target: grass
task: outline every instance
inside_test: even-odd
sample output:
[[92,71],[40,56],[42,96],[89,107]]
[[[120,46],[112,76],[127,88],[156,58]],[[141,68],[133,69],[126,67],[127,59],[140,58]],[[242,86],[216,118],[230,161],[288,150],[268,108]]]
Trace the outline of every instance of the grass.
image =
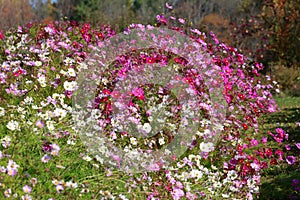
[[[300,168],[296,166],[292,167],[287,164],[282,165],[273,167],[265,171],[262,177],[261,195],[260,198],[262,200],[275,200],[296,199],[300,199],[300,192],[296,193],[291,186],[292,180],[295,179],[300,179]],[[284,143],[289,144],[293,144],[300,141],[300,127],[295,123],[300,121],[300,97],[287,97],[281,98],[277,97],[275,99],[280,109],[279,111],[267,117],[265,122],[263,126],[265,128],[273,128],[280,127],[284,129],[289,135],[289,140]],[[299,150],[293,147],[291,151],[294,151],[299,154]]]

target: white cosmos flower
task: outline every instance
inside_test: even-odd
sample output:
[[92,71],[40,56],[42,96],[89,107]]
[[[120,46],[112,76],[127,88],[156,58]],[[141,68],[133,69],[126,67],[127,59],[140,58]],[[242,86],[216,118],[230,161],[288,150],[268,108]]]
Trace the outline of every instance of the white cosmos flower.
[[52,121],[48,121],[47,120],[46,125],[49,130],[49,131],[53,131],[55,128]]
[[130,143],[133,145],[137,145],[137,139],[133,137],[130,138]]
[[37,79],[41,86],[42,87],[46,87],[46,77],[42,75],[37,78],[39,79]]
[[86,155],[86,156],[83,157],[84,160],[89,162],[90,160],[91,162],[92,158]]
[[151,125],[149,123],[145,123],[143,126],[143,130],[147,133],[150,133],[152,129]]
[[165,143],[165,141],[163,137],[161,139],[160,137],[158,141],[160,145],[166,144]]
[[207,143],[201,142],[200,145],[200,150],[207,153],[211,151],[213,146],[213,143],[209,142]]
[[8,122],[7,127],[8,129],[13,131],[19,129],[19,123],[16,121],[12,120]]
[[67,74],[68,72],[68,75],[72,77],[76,77],[76,73],[74,69],[73,68],[69,68]]
[[38,66],[42,66],[42,62],[40,61],[35,61],[35,66],[40,67]]
[[232,180],[235,180],[238,176],[236,171],[234,170],[232,170],[228,172],[227,177]]
[[76,81],[72,81],[72,82],[65,81],[64,84],[64,89],[70,91],[74,91],[76,89],[77,83]]
[[0,117],[5,115],[5,109],[1,107],[0,108]]
[[194,169],[189,172],[191,173],[189,173],[192,178],[197,178],[198,179],[202,178],[203,174],[200,170]]
[[66,116],[67,112],[66,110],[60,108],[56,108],[54,111],[54,115],[57,117],[65,118],[64,117]]
[[66,81],[64,83],[64,89],[70,91],[71,91],[72,88],[70,82]]
[[33,101],[34,101],[32,97],[28,97],[28,95],[24,100],[25,103],[29,105],[33,103]]

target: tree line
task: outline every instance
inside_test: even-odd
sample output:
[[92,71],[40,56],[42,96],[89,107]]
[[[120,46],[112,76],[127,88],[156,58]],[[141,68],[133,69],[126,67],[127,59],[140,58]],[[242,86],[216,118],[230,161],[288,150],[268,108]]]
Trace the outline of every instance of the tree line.
[[[208,31],[212,30],[220,39],[241,50],[245,54],[261,62],[268,63],[272,61],[280,62],[287,66],[299,66],[300,56],[299,48],[300,42],[300,1],[298,0],[192,0],[53,0],[0,0],[0,29],[6,30],[12,27],[30,22],[44,22],[48,23],[65,18],[82,22],[88,22],[93,25],[102,24],[111,24],[117,31],[123,29],[131,23],[155,23],[155,17],[157,14],[166,13],[175,17],[180,17],[188,21],[188,25],[195,27],[203,31]],[[166,9],[166,3],[173,7],[173,10]]]

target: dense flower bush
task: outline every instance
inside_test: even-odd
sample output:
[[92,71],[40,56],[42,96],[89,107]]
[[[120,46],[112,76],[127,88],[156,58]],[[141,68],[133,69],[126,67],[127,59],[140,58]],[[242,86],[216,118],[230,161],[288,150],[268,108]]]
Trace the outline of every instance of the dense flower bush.
[[[59,194],[69,198],[79,195],[83,198],[122,199],[137,198],[146,199],[225,199],[250,199],[259,195],[260,173],[264,169],[282,162],[287,162],[291,165],[299,162],[299,156],[289,155],[289,149],[280,144],[288,138],[288,134],[281,128],[264,133],[259,130],[259,117],[276,111],[276,104],[272,97],[272,91],[278,92],[277,83],[266,77],[266,84],[261,83],[258,78],[263,67],[260,63],[252,63],[235,49],[219,41],[213,33],[206,34],[194,29],[188,30],[182,27],[186,21],[157,15],[157,27],[167,27],[193,40],[205,54],[204,63],[212,67],[219,78],[215,80],[224,87],[221,95],[226,100],[226,117],[224,123],[218,126],[222,131],[216,143],[203,142],[212,135],[214,130],[209,129],[211,118],[207,117],[212,106],[209,97],[210,93],[202,77],[202,71],[184,58],[164,49],[147,49],[135,50],[123,55],[117,55],[115,61],[99,76],[97,94],[91,107],[100,126],[110,141],[129,151],[141,148],[149,150],[161,149],[175,138],[179,120],[192,110],[187,110],[179,104],[169,90],[156,85],[142,85],[131,88],[130,98],[126,105],[128,113],[120,118],[129,120],[147,134],[152,130],[151,121],[155,120],[159,122],[160,116],[151,116],[157,107],[165,108],[168,115],[160,122],[166,125],[160,133],[146,139],[138,138],[129,133],[117,131],[118,124],[127,122],[112,117],[114,99],[123,100],[113,89],[116,81],[132,77],[132,73],[141,74],[146,67],[150,70],[158,64],[170,71],[175,70],[181,72],[182,76],[173,82],[184,82],[196,98],[192,107],[204,117],[199,120],[200,125],[193,135],[189,148],[181,155],[171,157],[173,161],[169,166],[159,162],[148,172],[129,174],[106,167],[101,156],[94,156],[85,152],[79,137],[80,133],[74,124],[72,118],[73,111],[72,98],[80,86],[76,79],[79,73],[90,68],[86,61],[96,47],[101,49],[106,39],[117,34],[108,26],[93,28],[88,24],[79,24],[72,21],[56,22],[52,24],[28,24],[13,31],[0,34],[1,44],[0,92],[1,142],[0,160],[1,178],[1,191],[5,197],[20,196],[24,199],[38,198],[43,194],[59,199]],[[92,184],[81,180],[90,177],[94,177],[104,172],[104,180],[112,180],[118,173],[122,187],[115,183],[101,182],[101,187],[92,188]],[[124,33],[129,35],[132,30],[139,32],[154,29],[151,25],[132,24]],[[278,146],[274,147],[267,144],[272,140],[278,141]],[[290,148],[300,148],[298,144],[291,144]],[[171,21],[178,22],[178,26],[172,26]],[[165,42],[170,38],[159,38]],[[80,171],[79,167],[87,167]]]

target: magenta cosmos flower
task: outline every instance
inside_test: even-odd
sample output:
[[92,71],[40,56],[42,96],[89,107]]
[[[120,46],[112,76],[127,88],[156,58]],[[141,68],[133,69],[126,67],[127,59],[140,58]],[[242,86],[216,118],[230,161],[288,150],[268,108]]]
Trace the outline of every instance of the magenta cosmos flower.
[[293,156],[288,156],[286,159],[287,163],[290,165],[294,164],[296,162],[296,158]]

